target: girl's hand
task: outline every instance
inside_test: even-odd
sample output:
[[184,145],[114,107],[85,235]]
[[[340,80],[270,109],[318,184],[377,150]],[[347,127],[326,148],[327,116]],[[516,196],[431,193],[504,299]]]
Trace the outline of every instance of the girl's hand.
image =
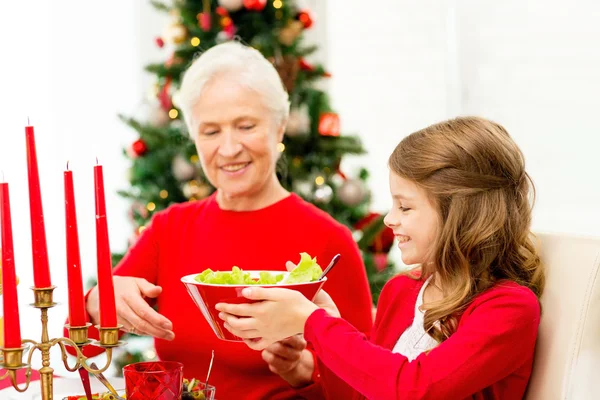
[[340,318],[341,316],[339,311],[336,305],[333,300],[328,293],[321,289],[317,294],[313,300],[313,303],[319,307],[325,310],[329,315],[333,317]]
[[293,290],[277,288],[249,287],[242,290],[242,295],[247,298],[258,302],[251,304],[230,304],[220,303],[216,305],[216,309],[221,312],[218,316],[225,321],[225,327],[234,334],[244,339],[247,345],[254,350],[263,350],[274,343],[303,332],[305,323],[309,316],[319,307],[305,297],[299,292]]

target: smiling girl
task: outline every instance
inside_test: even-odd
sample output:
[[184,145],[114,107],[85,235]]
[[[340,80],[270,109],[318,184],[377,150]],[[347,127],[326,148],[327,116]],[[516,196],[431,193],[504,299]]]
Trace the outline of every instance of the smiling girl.
[[531,372],[540,316],[539,300],[544,286],[544,273],[530,233],[532,182],[525,171],[523,154],[502,126],[482,118],[464,117],[438,123],[408,136],[400,142],[389,158],[389,178],[393,207],[384,221],[395,233],[404,263],[416,266],[410,271],[389,281],[381,295],[374,328],[369,338],[339,317],[336,305],[323,290],[311,303],[297,292],[283,289],[250,288],[243,295],[259,302],[252,304],[221,304],[216,306],[230,331],[245,339],[250,348],[261,349],[273,342],[301,332],[313,347],[320,362],[340,379],[324,378],[321,384],[330,399],[518,399],[523,398]]

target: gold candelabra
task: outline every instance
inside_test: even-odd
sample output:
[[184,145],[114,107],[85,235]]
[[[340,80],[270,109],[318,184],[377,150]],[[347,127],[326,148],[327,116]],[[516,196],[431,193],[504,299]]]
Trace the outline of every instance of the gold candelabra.
[[[42,361],[42,367],[39,371],[42,396],[42,400],[53,400],[53,374],[54,370],[50,365],[50,349],[56,345],[60,346],[63,364],[68,371],[75,372],[82,368],[93,374],[101,373],[107,370],[112,360],[112,349],[124,344],[119,338],[118,333],[122,326],[111,328],[98,327],[100,335],[98,340],[88,340],[88,329],[92,324],[88,323],[84,326],[73,327],[69,325],[65,325],[69,332],[69,338],[64,337],[49,339],[48,330],[48,309],[57,305],[53,301],[53,292],[55,286],[47,288],[33,288],[35,301],[32,306],[41,310],[42,333],[40,342],[24,339],[20,348],[0,348],[3,355],[3,361],[0,366],[8,371],[0,379],[1,380],[10,377],[12,385],[18,392],[25,392],[30,385],[32,372],[31,361],[33,353],[37,350],[41,351]],[[107,361],[104,367],[99,369],[94,369],[87,365],[87,357],[83,355],[82,348],[88,344],[92,344],[106,349]],[[76,363],[72,368],[68,363],[67,345],[72,346],[76,353]],[[26,369],[24,386],[20,387],[17,381],[17,370]],[[23,354],[29,347],[29,352],[26,363],[23,362]]]

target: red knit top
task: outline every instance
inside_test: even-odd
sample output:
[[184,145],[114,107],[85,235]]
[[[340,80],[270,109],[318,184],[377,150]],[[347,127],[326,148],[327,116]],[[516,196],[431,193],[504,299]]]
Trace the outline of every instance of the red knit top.
[[366,274],[358,248],[349,230],[324,212],[294,194],[261,210],[245,212],[221,210],[214,195],[201,201],[177,204],[155,214],[150,224],[114,271],[115,275],[140,277],[162,287],[163,291],[155,303],[159,312],[173,322],[174,341],[155,340],[157,353],[160,359],[178,361],[184,363],[184,376],[202,379],[206,377],[212,350],[216,352],[210,382],[216,387],[218,399],[273,399],[300,396],[311,398],[318,397],[320,389],[316,384],[300,390],[293,390],[282,378],[271,372],[259,352],[249,349],[244,343],[226,342],[217,338],[192,300],[180,280],[182,276],[200,272],[207,268],[214,270],[230,270],[234,265],[246,270],[285,270],[286,261],[299,262],[301,251],[317,258],[323,269],[335,254],[342,254],[338,265],[332,270],[324,287],[339,306],[342,316],[360,331],[368,333],[372,325],[372,303]]
[[343,320],[328,316],[324,310],[316,310],[305,323],[305,338],[313,346],[321,362],[340,378],[325,375],[322,383],[330,399],[371,399],[375,400],[398,399],[406,400],[419,399],[500,399],[505,400],[522,399],[531,373],[535,346],[540,318],[540,308],[538,300],[532,291],[511,281],[503,281],[475,298],[460,317],[457,330],[451,337],[429,352],[421,354],[410,363],[405,356],[391,352],[400,336],[412,323],[417,295],[424,282],[404,276],[392,279],[382,291],[371,340]]

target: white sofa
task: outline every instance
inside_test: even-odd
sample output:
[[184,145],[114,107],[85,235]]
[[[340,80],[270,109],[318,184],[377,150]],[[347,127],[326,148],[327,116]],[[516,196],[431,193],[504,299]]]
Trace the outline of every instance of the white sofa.
[[546,268],[546,285],[542,300],[542,315],[532,376],[526,396],[526,400],[587,400],[600,399],[600,238],[592,238],[552,234],[537,234],[542,259]]

